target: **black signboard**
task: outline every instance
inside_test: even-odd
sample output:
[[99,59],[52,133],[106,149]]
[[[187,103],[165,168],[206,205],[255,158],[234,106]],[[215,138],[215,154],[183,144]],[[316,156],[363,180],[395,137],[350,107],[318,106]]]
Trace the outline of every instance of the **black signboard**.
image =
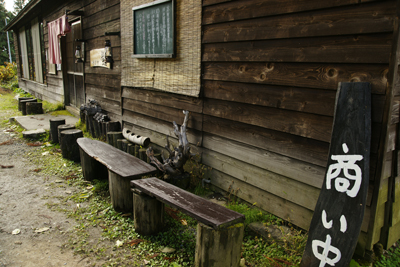
[[175,49],[174,4],[174,0],[161,0],[138,6],[133,8],[134,52],[132,57],[141,58],[171,58],[175,56]]
[[302,258],[301,267],[348,266],[355,249],[363,220],[369,181],[370,144],[371,140],[371,88],[369,83],[341,83],[337,94],[335,115],[327,168],[324,181],[311,223],[306,248]]

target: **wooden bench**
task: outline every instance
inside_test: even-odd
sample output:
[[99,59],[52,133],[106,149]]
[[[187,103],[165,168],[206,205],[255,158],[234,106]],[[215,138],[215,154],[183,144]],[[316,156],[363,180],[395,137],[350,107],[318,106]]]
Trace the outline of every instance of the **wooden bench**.
[[133,210],[133,202],[130,184],[130,180],[134,179],[138,179],[145,175],[151,175],[157,172],[156,168],[145,162],[106,143],[88,138],[79,138],[77,141],[80,151],[82,170],[85,180],[90,181],[94,179],[109,179],[109,188],[112,204],[115,210],[131,213]]
[[198,220],[196,243],[195,262],[195,266],[206,266],[225,267],[239,266],[241,255],[241,249],[244,233],[244,228],[243,223],[246,216],[226,208],[165,182],[157,178],[146,178],[148,179],[135,180],[131,181],[134,203],[134,215],[135,231],[143,235],[152,235],[162,230],[163,226],[163,217],[164,203],[179,210],[184,213]]

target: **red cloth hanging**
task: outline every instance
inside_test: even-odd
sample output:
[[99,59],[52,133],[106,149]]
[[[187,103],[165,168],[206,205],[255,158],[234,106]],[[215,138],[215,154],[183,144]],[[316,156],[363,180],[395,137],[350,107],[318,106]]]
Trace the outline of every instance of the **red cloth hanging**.
[[71,32],[71,27],[68,21],[68,17],[64,14],[63,16],[53,21],[48,23],[48,27],[49,47],[49,63],[52,64],[61,64],[61,54],[59,42],[59,38],[66,35],[66,33]]

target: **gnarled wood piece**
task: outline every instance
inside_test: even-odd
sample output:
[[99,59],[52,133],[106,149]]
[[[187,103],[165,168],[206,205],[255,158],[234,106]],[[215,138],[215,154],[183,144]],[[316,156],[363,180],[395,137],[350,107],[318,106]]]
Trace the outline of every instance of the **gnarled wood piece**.
[[184,121],[179,130],[179,128],[175,121],[173,122],[174,132],[179,141],[179,145],[172,150],[170,149],[169,144],[168,137],[167,140],[167,144],[165,147],[169,154],[168,158],[161,157],[164,159],[162,164],[158,159],[154,157],[154,150],[150,147],[146,152],[146,153],[151,162],[161,171],[166,174],[174,176],[182,174],[184,172],[183,167],[186,162],[191,156],[190,150],[190,146],[187,138],[186,131],[188,121],[190,112],[184,110],[183,112],[185,115]]

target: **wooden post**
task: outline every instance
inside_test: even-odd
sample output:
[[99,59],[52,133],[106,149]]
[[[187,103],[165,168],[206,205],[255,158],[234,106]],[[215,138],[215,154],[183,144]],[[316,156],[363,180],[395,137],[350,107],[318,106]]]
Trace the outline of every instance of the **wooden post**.
[[198,223],[197,230],[195,260],[195,267],[238,267],[240,263],[241,253],[241,249],[244,233],[244,226],[242,223],[217,230],[200,223]]
[[123,151],[123,149],[122,144],[124,139],[117,139],[117,148],[122,151]]
[[139,151],[139,158],[144,161],[147,162],[147,158],[146,149],[144,148],[140,148]]
[[55,118],[49,120],[50,126],[50,131],[49,140],[54,143],[59,143],[58,134],[58,126],[66,124],[65,123],[65,119]]
[[135,154],[135,150],[134,152],[135,145],[131,143],[130,142],[127,146],[127,153],[128,153],[134,156]]
[[60,146],[62,153],[63,158],[64,158],[75,161],[76,162],[80,161],[80,157],[79,146],[76,141],[78,138],[83,137],[83,133],[81,130],[77,129],[73,129],[69,130],[65,130],[61,132],[61,141],[62,139]]
[[120,122],[116,121],[118,122],[115,122],[111,121],[107,123],[106,127],[106,131],[107,133],[109,132],[120,131]]
[[109,190],[113,207],[117,211],[129,213],[133,213],[133,202],[131,189],[130,184],[130,178],[124,178],[108,169],[109,185]]
[[27,115],[32,114],[43,114],[43,110],[42,103],[40,102],[27,102],[26,105],[26,111]]
[[21,102],[23,100],[35,99],[32,97],[19,97],[18,100],[18,110],[21,111],[22,111]]
[[57,127],[58,135],[58,142],[60,143],[60,147],[62,142],[61,132],[65,130],[68,130],[75,129],[75,126],[71,124],[62,124],[64,125],[60,125]]
[[128,146],[130,143],[131,142],[125,139],[123,139],[121,144],[122,148],[121,150],[128,153]]
[[139,158],[139,154],[140,146],[136,144],[135,143],[134,152],[134,156],[138,158]]
[[102,180],[108,179],[108,172],[107,167],[95,159],[89,156],[84,150],[80,148],[80,155],[82,171],[85,180],[90,181],[95,180],[93,179]]
[[134,218],[134,223],[136,232],[142,235],[151,235],[156,234],[161,231],[164,225],[164,204],[156,199],[147,195],[141,193],[136,190],[132,190],[133,194],[134,212],[133,210]]
[[21,99],[20,104],[22,115],[27,115],[26,110],[26,104],[29,102],[37,102],[37,99],[28,99],[26,100],[22,100]]
[[123,132],[108,132],[107,135],[108,144],[109,144],[117,148],[118,148],[118,144],[117,140],[123,138],[122,133]]

